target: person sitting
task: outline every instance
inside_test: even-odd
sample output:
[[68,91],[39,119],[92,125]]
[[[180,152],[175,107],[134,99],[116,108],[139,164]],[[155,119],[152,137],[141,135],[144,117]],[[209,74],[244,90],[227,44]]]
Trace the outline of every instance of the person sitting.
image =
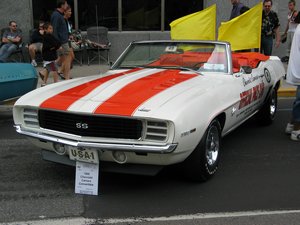
[[42,45],[43,39],[44,30],[43,27],[44,23],[45,22],[41,21],[39,23],[39,28],[34,30],[31,36],[31,43],[28,47],[29,53],[31,59],[31,63],[35,68],[37,65],[35,58],[36,60],[36,53],[39,52],[41,53],[42,52],[42,48],[43,44]]
[[14,21],[10,21],[9,24],[9,29],[5,30],[2,36],[2,45],[0,49],[0,62],[6,62],[8,58],[11,54],[17,50],[18,46],[22,39],[22,33],[21,31],[17,29],[17,23]]

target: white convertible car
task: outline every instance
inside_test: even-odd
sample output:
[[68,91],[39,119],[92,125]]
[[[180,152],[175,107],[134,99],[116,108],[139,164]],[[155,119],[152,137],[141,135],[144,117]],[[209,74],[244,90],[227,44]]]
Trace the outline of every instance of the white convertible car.
[[42,157],[47,160],[75,166],[76,161],[99,163],[101,171],[109,171],[140,174],[155,174],[164,166],[182,163],[182,169],[188,178],[198,181],[205,181],[216,173],[220,157],[222,137],[256,114],[259,121],[269,125],[274,119],[277,107],[277,91],[285,71],[278,57],[264,55],[254,52],[231,52],[230,43],[214,41],[142,41],[131,43],[107,73],[70,80],[40,88],[25,95],[16,102],[13,112],[16,131],[28,137],[34,144],[42,149]]

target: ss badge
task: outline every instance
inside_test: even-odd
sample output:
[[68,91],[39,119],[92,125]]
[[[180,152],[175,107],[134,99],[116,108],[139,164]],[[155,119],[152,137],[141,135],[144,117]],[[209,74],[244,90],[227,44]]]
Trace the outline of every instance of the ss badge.
[[88,124],[87,123],[83,123],[79,122],[80,123],[76,123],[76,128],[79,129],[88,129]]

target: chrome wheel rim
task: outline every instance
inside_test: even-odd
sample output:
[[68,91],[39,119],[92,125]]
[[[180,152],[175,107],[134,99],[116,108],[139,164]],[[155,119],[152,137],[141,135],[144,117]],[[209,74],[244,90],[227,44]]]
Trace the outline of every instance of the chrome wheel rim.
[[212,126],[208,131],[207,137],[206,140],[206,159],[209,166],[213,166],[217,161],[218,160],[220,143],[219,136],[219,132],[216,126]]
[[276,106],[277,108],[276,103],[276,99],[273,93],[272,96],[272,97],[270,105],[270,115],[273,117],[275,115],[276,111]]

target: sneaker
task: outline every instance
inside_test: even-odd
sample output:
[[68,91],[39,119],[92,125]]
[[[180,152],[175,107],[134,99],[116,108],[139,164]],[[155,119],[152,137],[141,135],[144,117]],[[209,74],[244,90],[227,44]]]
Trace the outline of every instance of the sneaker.
[[285,56],[281,58],[281,61],[284,62],[288,62],[289,61],[289,57],[287,56]]
[[291,140],[298,141],[300,141],[300,130],[295,130],[291,132]]
[[294,129],[294,124],[288,123],[286,127],[285,132],[287,134],[291,134]]
[[31,63],[32,65],[32,66],[36,67],[37,65],[36,61],[34,60],[33,59]]

